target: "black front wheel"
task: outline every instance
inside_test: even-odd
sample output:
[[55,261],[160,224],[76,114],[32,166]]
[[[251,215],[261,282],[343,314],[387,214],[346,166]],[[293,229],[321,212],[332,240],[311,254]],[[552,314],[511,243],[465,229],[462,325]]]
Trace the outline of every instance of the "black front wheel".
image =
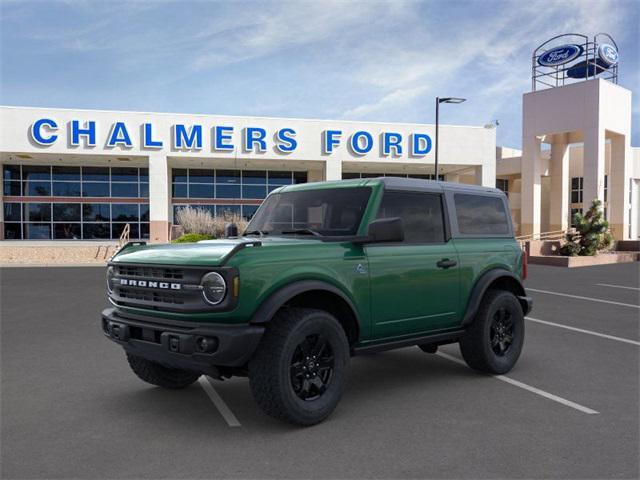
[[249,364],[249,377],[252,394],[259,405],[268,415],[298,425],[313,425],[323,420],[333,412],[343,393],[346,379],[346,370],[349,357],[349,347],[344,330],[337,320],[330,314],[321,310],[298,308],[285,308],[278,313],[268,326],[259,346]]
[[486,293],[481,306],[472,324],[460,341],[460,348],[463,358],[470,367],[481,372],[495,374],[504,374],[511,370],[517,361],[522,351],[524,340],[524,316],[522,307],[513,293],[507,291],[491,290]]

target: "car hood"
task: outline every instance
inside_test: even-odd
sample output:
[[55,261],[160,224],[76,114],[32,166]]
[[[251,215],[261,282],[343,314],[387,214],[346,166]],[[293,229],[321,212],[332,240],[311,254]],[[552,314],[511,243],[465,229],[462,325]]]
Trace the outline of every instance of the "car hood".
[[[268,238],[243,237],[234,239],[208,240],[190,244],[177,244],[133,245],[126,248],[113,258],[113,262],[172,265],[215,266],[224,264],[233,254],[234,248],[256,248],[256,242],[261,246],[257,248],[267,248],[277,246],[309,245],[311,243],[322,243],[318,240],[309,238],[275,237]],[[240,244],[249,244],[245,247],[241,247]]]

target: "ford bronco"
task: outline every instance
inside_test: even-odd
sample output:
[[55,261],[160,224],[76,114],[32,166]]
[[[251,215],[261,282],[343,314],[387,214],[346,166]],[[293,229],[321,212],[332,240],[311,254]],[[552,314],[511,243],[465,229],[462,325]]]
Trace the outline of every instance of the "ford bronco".
[[129,243],[114,256],[107,269],[107,291],[112,307],[102,311],[102,332],[124,348],[130,367],[139,378],[151,384],[174,389],[187,387],[204,374],[218,379],[248,375],[253,397],[266,414],[295,424],[312,425],[325,419],[335,408],[345,388],[348,362],[351,356],[414,345],[431,354],[441,345],[457,343],[468,366],[483,373],[502,374],[514,367],[524,345],[524,317],[532,307],[521,282],[526,273],[526,259],[514,237],[505,193],[491,188],[432,181],[387,177],[294,185],[277,188],[264,201],[241,236],[184,245]]

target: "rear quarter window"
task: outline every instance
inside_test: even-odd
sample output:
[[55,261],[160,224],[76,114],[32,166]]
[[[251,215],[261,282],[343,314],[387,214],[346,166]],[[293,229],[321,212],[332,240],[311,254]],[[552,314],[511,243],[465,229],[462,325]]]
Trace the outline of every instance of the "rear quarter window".
[[495,235],[502,236],[511,234],[509,221],[504,202],[502,198],[495,196],[490,196],[455,193],[454,198],[458,229],[459,233],[463,235],[480,235],[484,236]]

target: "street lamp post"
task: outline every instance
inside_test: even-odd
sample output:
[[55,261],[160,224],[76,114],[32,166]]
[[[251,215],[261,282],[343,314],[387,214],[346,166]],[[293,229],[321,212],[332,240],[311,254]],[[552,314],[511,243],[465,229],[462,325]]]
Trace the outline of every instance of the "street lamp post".
[[436,113],[435,136],[435,168],[434,177],[437,182],[438,180],[438,155],[439,139],[438,141],[439,133],[439,107],[440,103],[450,103],[457,104],[462,103],[467,100],[465,98],[451,97],[436,97]]

